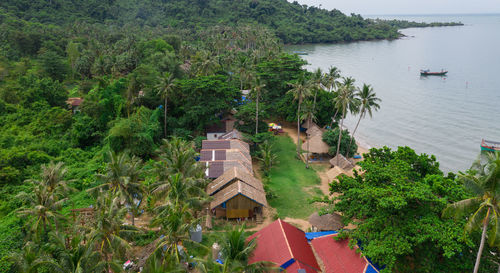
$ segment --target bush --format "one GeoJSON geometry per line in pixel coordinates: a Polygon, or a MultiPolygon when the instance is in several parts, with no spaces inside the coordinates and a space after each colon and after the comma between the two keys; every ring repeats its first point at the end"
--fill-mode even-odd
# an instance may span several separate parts
{"type": "MultiPolygon", "coordinates": [[[[342,136],[340,146],[340,154],[346,156],[347,152],[349,148],[349,144],[352,138],[352,141],[349,153],[350,156],[354,155],[357,151],[358,147],[354,138],[351,137],[347,129],[342,131],[342,136]]],[[[323,141],[330,146],[329,154],[333,156],[337,154],[337,148],[340,129],[336,127],[335,129],[326,131],[323,135],[323,141]]]]}

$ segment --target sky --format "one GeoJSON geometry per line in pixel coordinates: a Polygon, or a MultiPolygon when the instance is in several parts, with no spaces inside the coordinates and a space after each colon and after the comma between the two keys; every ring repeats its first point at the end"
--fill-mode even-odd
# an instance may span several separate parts
{"type": "MultiPolygon", "coordinates": [[[[322,8],[330,10],[335,8],[347,14],[354,13],[364,15],[377,15],[428,14],[453,14],[500,13],[500,0],[295,0],[299,3],[318,7],[320,4],[322,8]]],[[[288,0],[290,3],[294,0],[288,0]]]]}

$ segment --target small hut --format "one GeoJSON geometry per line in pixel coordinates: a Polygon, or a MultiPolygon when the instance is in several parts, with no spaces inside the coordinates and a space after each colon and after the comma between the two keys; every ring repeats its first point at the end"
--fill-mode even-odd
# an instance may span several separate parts
{"type": "Polygon", "coordinates": [[[353,168],[354,168],[355,164],[347,159],[341,154],[338,155],[339,158],[336,156],[330,160],[330,164],[333,166],[337,166],[344,170],[349,170],[353,168]]]}
{"type": "Polygon", "coordinates": [[[321,216],[316,212],[309,217],[309,222],[315,231],[334,231],[343,228],[342,220],[341,216],[335,213],[331,214],[326,214],[321,216]]]}
{"type": "Polygon", "coordinates": [[[329,149],[329,146],[322,140],[322,136],[320,135],[314,135],[303,143],[302,145],[302,149],[314,154],[324,154],[328,153],[329,149]]]}
{"type": "Polygon", "coordinates": [[[310,137],[318,135],[322,136],[323,134],[323,132],[321,128],[317,125],[313,123],[308,129],[307,128],[306,134],[310,137]]]}
{"type": "Polygon", "coordinates": [[[229,219],[234,218],[252,218],[254,215],[262,213],[262,207],[267,206],[267,202],[265,193],[247,184],[240,181],[237,181],[221,190],[213,195],[213,200],[210,204],[210,209],[215,211],[216,217],[225,217],[229,219]]]}

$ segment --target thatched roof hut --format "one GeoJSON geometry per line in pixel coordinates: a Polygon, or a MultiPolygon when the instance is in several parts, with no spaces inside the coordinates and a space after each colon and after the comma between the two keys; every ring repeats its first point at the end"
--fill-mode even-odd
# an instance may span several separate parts
{"type": "Polygon", "coordinates": [[[336,156],[330,160],[330,164],[333,166],[337,166],[343,169],[344,170],[348,170],[352,169],[355,165],[354,163],[347,159],[341,154],[338,155],[339,159],[337,161],[337,156],[336,156]]]}
{"type": "Polygon", "coordinates": [[[302,144],[302,150],[307,150],[311,153],[322,154],[327,154],[329,150],[329,146],[322,140],[322,136],[320,135],[317,135],[313,136],[307,140],[302,144]]]}
{"type": "Polygon", "coordinates": [[[332,214],[326,214],[321,216],[316,212],[309,217],[309,223],[319,231],[327,231],[338,230],[342,228],[343,228],[342,220],[340,215],[334,213],[332,214]]]}
{"type": "Polygon", "coordinates": [[[322,136],[323,134],[323,130],[318,126],[319,125],[313,124],[307,129],[306,134],[309,136],[313,136],[318,135],[322,136]]]}

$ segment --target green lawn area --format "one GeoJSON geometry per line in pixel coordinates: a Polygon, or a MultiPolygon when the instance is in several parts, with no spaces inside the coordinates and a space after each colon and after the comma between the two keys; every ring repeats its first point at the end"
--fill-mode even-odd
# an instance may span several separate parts
{"type": "Polygon", "coordinates": [[[306,219],[317,209],[314,204],[309,204],[309,200],[314,196],[320,195],[321,191],[317,187],[320,183],[320,179],[316,173],[312,168],[306,169],[304,163],[296,158],[296,147],[291,138],[285,135],[276,137],[274,144],[274,148],[278,157],[279,163],[271,170],[267,184],[268,187],[278,196],[268,201],[271,206],[277,209],[278,215],[282,218],[286,217],[306,219]]]}

